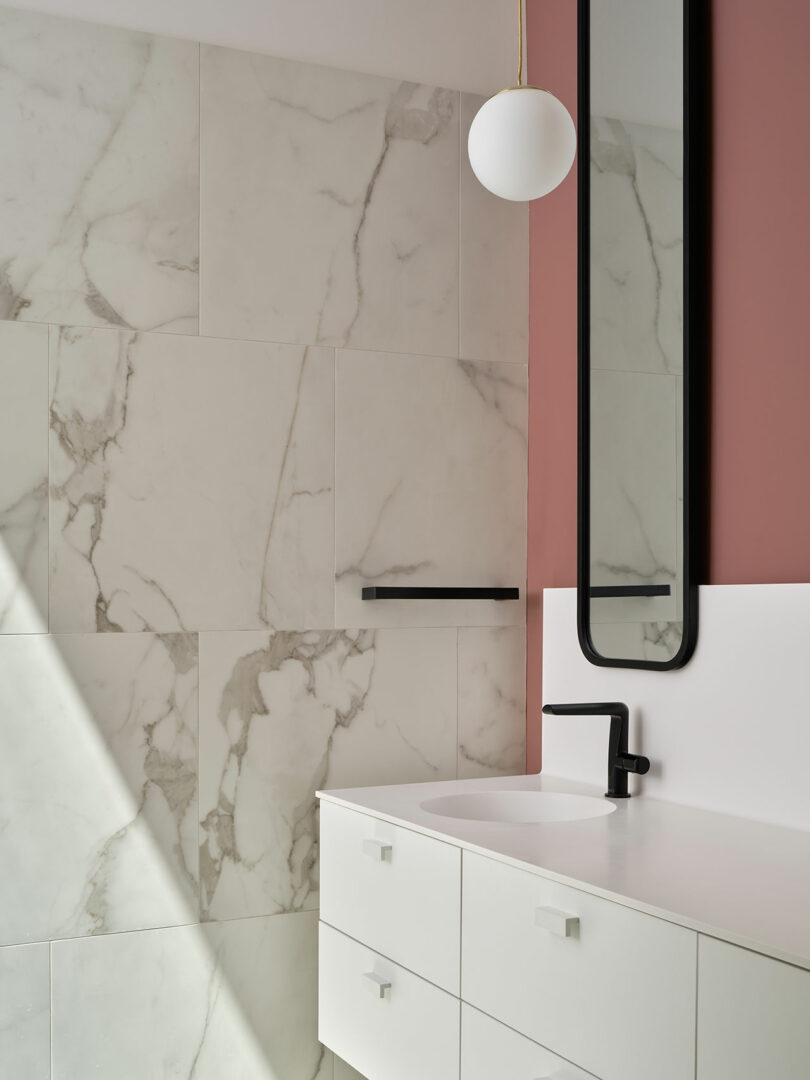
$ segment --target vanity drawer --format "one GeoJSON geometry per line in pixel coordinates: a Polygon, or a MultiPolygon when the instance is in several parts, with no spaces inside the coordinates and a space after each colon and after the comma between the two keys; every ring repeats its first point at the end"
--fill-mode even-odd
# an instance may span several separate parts
{"type": "Polygon", "coordinates": [[[454,994],[459,994],[461,874],[461,849],[322,800],[321,805],[321,916],[322,920],[454,994]]]}
{"type": "Polygon", "coordinates": [[[592,1076],[495,1020],[462,1002],[461,1069],[461,1080],[495,1080],[500,1077],[510,1080],[595,1080],[592,1076]]]}
{"type": "Polygon", "coordinates": [[[783,1080],[807,1080],[810,1075],[810,972],[701,935],[699,945],[698,1019],[698,1080],[762,1080],[767,1077],[783,1080]]]}
{"type": "Polygon", "coordinates": [[[459,1075],[460,1006],[459,1000],[321,922],[319,968],[319,1040],[370,1080],[451,1080],[459,1075]]]}
{"type": "Polygon", "coordinates": [[[691,1080],[694,1076],[697,935],[691,931],[483,857],[465,851],[463,877],[462,997],[472,1004],[604,1080],[691,1080]]]}

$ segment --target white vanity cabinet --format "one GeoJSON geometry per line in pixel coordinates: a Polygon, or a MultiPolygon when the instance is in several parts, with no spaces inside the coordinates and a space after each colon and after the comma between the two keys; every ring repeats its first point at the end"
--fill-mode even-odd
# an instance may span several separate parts
{"type": "Polygon", "coordinates": [[[461,1076],[466,1080],[558,1080],[593,1080],[593,1076],[462,1001],[461,1022],[461,1076]]]}
{"type": "Polygon", "coordinates": [[[459,995],[461,883],[461,852],[460,848],[333,804],[323,803],[321,809],[320,907],[322,920],[453,994],[459,995]]]}
{"type": "Polygon", "coordinates": [[[806,1080],[810,1077],[810,972],[712,938],[701,936],[699,950],[697,1080],[806,1080]]]}
{"type": "Polygon", "coordinates": [[[319,1025],[321,1041],[370,1080],[446,1080],[459,1077],[460,1000],[321,922],[319,938],[319,1025]]]}
{"type": "Polygon", "coordinates": [[[322,801],[322,884],[319,1027],[321,1041],[369,1080],[764,1080],[810,1080],[810,972],[703,934],[676,921],[641,912],[634,907],[552,879],[538,866],[516,865],[447,840],[326,800],[322,801]]]}
{"type": "Polygon", "coordinates": [[[605,1080],[685,1080],[694,1070],[697,936],[694,932],[482,856],[465,851],[463,866],[462,999],[605,1080]]]}

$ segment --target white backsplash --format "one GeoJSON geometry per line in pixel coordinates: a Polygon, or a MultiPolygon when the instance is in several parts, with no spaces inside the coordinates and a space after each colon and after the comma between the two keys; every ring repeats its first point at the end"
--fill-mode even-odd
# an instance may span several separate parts
{"type": "MultiPolygon", "coordinates": [[[[575,589],[546,589],[544,595],[543,702],[625,701],[631,709],[630,750],[649,756],[653,767],[645,778],[631,777],[631,789],[658,798],[802,829],[810,829],[810,674],[807,645],[810,638],[810,584],[701,586],[700,590],[698,647],[687,667],[671,672],[596,667],[587,661],[578,646],[575,589]]],[[[608,718],[574,718],[543,716],[543,773],[603,785],[606,779],[608,718]]]]}

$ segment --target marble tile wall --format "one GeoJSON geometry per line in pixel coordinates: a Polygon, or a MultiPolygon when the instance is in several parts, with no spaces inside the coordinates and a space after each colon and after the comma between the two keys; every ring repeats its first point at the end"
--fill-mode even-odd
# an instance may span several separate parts
{"type": "Polygon", "coordinates": [[[460,778],[519,774],[525,771],[526,702],[524,673],[526,660],[525,626],[498,628],[465,628],[458,631],[458,756],[457,773],[460,778]]]}
{"type": "Polygon", "coordinates": [[[470,95],[0,8],[0,652],[0,1076],[23,1080],[82,1080],[89,1075],[222,1080],[340,1080],[357,1074],[319,1047],[316,1026],[317,788],[523,771],[524,604],[362,603],[363,583],[525,585],[528,228],[526,207],[503,204],[478,188],[465,159],[466,132],[479,100],[470,95]]]}
{"type": "Polygon", "coordinates": [[[195,333],[198,324],[199,204],[199,50],[195,44],[2,8],[0,12],[0,129],[3,133],[3,199],[0,208],[0,312],[3,318],[24,321],[136,328],[195,333]]]}
{"type": "Polygon", "coordinates": [[[50,1030],[51,1022],[50,950],[47,942],[30,945],[20,945],[0,949],[0,1059],[4,1074],[10,1077],[23,1077],[27,1080],[50,1080],[50,1030]]]}
{"type": "Polygon", "coordinates": [[[375,625],[476,625],[524,623],[523,603],[467,601],[378,601],[371,606],[360,599],[364,584],[481,585],[523,585],[526,556],[525,520],[527,371],[522,365],[348,351],[338,351],[336,370],[336,616],[340,625],[355,625],[364,620],[375,625]]]}
{"type": "Polygon", "coordinates": [[[682,131],[594,116],[591,135],[591,181],[594,205],[600,207],[591,224],[591,458],[592,480],[591,521],[591,582],[597,586],[671,584],[672,597],[600,599],[591,604],[591,632],[596,650],[607,656],[630,656],[650,660],[668,660],[678,651],[682,631],[681,548],[682,482],[682,391],[683,313],[682,131]]]}
{"type": "Polygon", "coordinates": [[[36,633],[48,630],[48,477],[47,423],[48,339],[48,326],[0,322],[0,420],[0,532],[0,633],[36,633]]]}

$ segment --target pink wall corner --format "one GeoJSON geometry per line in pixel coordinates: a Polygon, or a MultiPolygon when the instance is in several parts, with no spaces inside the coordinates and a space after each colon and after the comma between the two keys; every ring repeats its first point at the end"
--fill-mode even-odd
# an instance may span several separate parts
{"type": "Polygon", "coordinates": [[[806,0],[713,0],[713,127],[712,426],[710,580],[714,584],[809,581],[810,572],[810,197],[810,5],[806,0]]]}
{"type": "MultiPolygon", "coordinates": [[[[530,204],[529,477],[527,620],[527,772],[540,770],[540,711],[542,696],[542,588],[576,584],[577,392],[577,193],[576,163],[563,183],[549,195],[530,204]]],[[[528,81],[549,88],[576,117],[577,91],[577,6],[575,0],[527,0],[528,81]]]]}
{"type": "MultiPolygon", "coordinates": [[[[810,75],[810,5],[804,0],[714,0],[712,9],[713,119],[712,184],[712,256],[710,583],[810,582],[810,349],[807,310],[810,305],[810,75]]],[[[576,178],[573,171],[556,192],[532,205],[530,215],[530,371],[527,668],[527,769],[539,769],[542,642],[542,588],[576,583],[576,178]]],[[[527,0],[528,80],[550,88],[574,114],[576,106],[576,0],[527,0]]]]}

